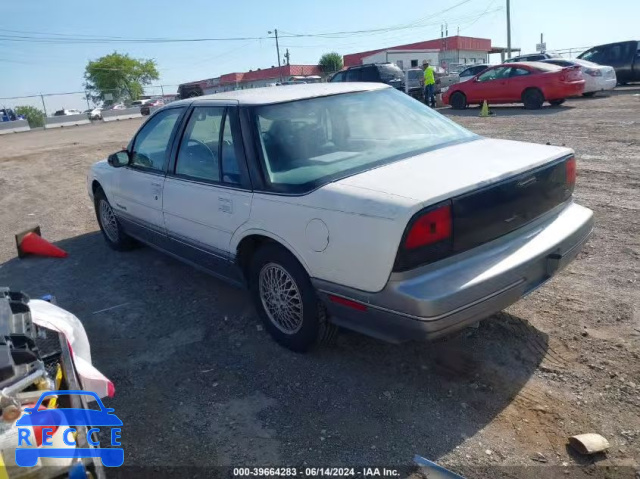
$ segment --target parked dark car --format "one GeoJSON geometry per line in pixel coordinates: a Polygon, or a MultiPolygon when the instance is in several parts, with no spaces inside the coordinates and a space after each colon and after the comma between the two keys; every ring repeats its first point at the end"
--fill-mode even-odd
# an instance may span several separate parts
{"type": "Polygon", "coordinates": [[[346,69],[337,73],[331,78],[330,82],[371,82],[387,84],[402,91],[405,91],[405,74],[399,67],[391,63],[377,63],[354,66],[346,69]]]}
{"type": "Polygon", "coordinates": [[[640,81],[640,42],[636,41],[627,41],[597,46],[590,49],[578,56],[578,58],[602,65],[614,67],[619,84],[623,84],[640,81]]]}
{"type": "Polygon", "coordinates": [[[518,56],[505,60],[504,64],[505,63],[524,62],[539,61],[548,59],[557,58],[558,56],[553,54],[547,53],[536,53],[534,54],[527,54],[518,56]]]}

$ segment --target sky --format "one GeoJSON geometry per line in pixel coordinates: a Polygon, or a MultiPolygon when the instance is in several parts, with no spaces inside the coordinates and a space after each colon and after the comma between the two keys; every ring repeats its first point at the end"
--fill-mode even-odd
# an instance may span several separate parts
{"type": "MultiPolygon", "coordinates": [[[[161,77],[154,85],[164,85],[165,94],[175,92],[179,83],[277,65],[275,42],[267,33],[277,28],[284,37],[280,39],[281,57],[289,48],[291,63],[315,64],[324,52],[335,51],[344,54],[439,38],[442,23],[448,22],[449,36],[458,34],[491,39],[494,46],[506,46],[506,0],[403,0],[397,3],[386,0],[259,1],[255,0],[224,1],[192,0],[180,2],[165,0],[113,0],[101,3],[72,0],[53,2],[49,0],[1,0],[0,5],[0,98],[79,91],[83,90],[83,74],[87,62],[113,52],[127,53],[134,57],[156,59],[161,77]],[[250,40],[162,43],[108,43],[66,44],[32,41],[37,34],[52,36],[72,35],[76,38],[100,37],[193,39],[198,38],[262,38],[250,40]],[[292,34],[323,34],[341,32],[321,37],[285,37],[292,34]],[[379,31],[362,33],[342,33],[374,29],[379,31]],[[17,41],[7,39],[8,35],[24,37],[17,41]]],[[[633,0],[511,0],[512,46],[522,48],[523,53],[533,52],[542,32],[549,50],[584,47],[624,40],[640,40],[640,1],[633,0]]],[[[72,108],[88,108],[81,95],[46,97],[47,109],[72,108]]],[[[11,100],[0,99],[0,105],[12,106],[26,104],[43,107],[39,98],[11,100]]],[[[158,87],[147,90],[151,94],[161,93],[158,87]]]]}

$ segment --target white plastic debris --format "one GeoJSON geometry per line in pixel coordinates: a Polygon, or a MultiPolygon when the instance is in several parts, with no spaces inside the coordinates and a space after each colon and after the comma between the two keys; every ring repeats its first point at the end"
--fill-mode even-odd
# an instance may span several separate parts
{"type": "Polygon", "coordinates": [[[592,433],[584,434],[573,436],[569,438],[569,444],[577,451],[582,454],[587,455],[593,454],[604,451],[610,447],[610,445],[606,438],[598,434],[592,433]]]}

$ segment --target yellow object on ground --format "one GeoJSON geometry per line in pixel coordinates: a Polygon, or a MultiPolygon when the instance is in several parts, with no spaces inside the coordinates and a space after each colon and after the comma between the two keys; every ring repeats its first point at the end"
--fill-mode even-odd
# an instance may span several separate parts
{"type": "Polygon", "coordinates": [[[490,115],[487,101],[485,100],[483,103],[481,111],[479,116],[482,117],[489,117],[490,115]]]}
{"type": "MultiPolygon", "coordinates": [[[[63,376],[62,371],[62,369],[60,365],[58,365],[55,378],[54,380],[55,386],[55,390],[59,390],[62,380],[63,376]]],[[[53,398],[49,399],[48,408],[56,408],[57,406],[57,397],[51,397],[53,398]]]]}
{"type": "Polygon", "coordinates": [[[0,479],[9,479],[9,478],[5,465],[4,459],[2,455],[2,453],[0,453],[0,479]]]}

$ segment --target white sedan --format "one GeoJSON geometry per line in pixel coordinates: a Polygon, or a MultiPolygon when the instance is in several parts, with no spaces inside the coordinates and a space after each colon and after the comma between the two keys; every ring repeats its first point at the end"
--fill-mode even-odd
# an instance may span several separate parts
{"type": "Polygon", "coordinates": [[[544,283],[575,257],[593,230],[592,212],[572,201],[577,167],[572,149],[492,139],[477,136],[412,98],[385,85],[368,83],[330,83],[227,92],[175,102],[156,111],[134,136],[127,148],[94,165],[88,176],[88,189],[107,245],[122,251],[141,241],[223,279],[248,287],[257,311],[275,340],[294,351],[303,351],[333,336],[337,325],[395,342],[437,337],[470,325],[503,309],[544,283]]]}
{"type": "Polygon", "coordinates": [[[565,60],[567,59],[553,58],[555,59],[542,60],[546,63],[550,63],[565,67],[577,65],[581,67],[582,74],[585,81],[585,86],[583,96],[588,97],[594,96],[597,92],[611,90],[615,88],[617,84],[617,76],[613,67],[600,65],[586,60],[579,59],[565,60]]]}

